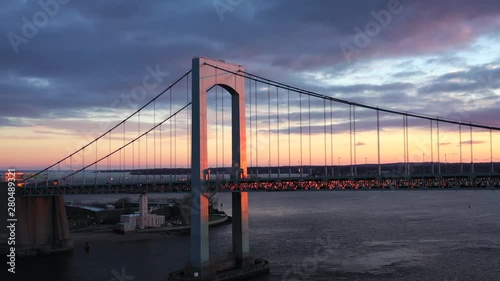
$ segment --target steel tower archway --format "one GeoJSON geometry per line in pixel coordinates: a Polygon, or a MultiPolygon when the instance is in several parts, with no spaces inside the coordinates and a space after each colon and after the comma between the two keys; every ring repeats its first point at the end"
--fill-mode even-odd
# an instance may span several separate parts
{"type": "MultiPolygon", "coordinates": [[[[216,86],[221,86],[231,94],[232,134],[232,178],[245,178],[247,174],[246,143],[245,94],[245,84],[244,77],[217,69],[206,64],[216,65],[234,72],[245,71],[242,66],[204,58],[193,58],[192,63],[192,147],[191,190],[191,240],[190,259],[188,269],[190,273],[203,276],[213,274],[213,267],[210,263],[209,256],[208,199],[203,193],[204,182],[207,178],[208,158],[207,91],[216,86]]],[[[254,261],[249,261],[248,216],[248,192],[233,192],[232,196],[233,212],[233,223],[232,227],[233,233],[233,254],[236,260],[236,264],[242,265],[254,261]]]]}

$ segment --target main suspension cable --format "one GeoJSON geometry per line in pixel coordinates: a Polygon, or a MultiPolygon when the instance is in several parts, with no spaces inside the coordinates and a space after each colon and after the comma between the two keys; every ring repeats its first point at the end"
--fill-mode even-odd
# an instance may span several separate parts
{"type": "MultiPolygon", "coordinates": [[[[272,80],[246,71],[238,70],[237,72],[226,69],[213,65],[209,63],[204,64],[241,77],[243,77],[254,80],[258,80],[262,83],[269,83],[272,85],[277,86],[284,89],[290,89],[298,93],[300,93],[314,97],[332,100],[339,103],[354,105],[360,107],[374,110],[378,109],[383,112],[401,115],[407,115],[412,117],[430,120],[448,123],[453,124],[464,124],[462,121],[449,119],[440,117],[429,116],[427,115],[414,113],[410,112],[393,110],[385,108],[372,106],[365,104],[357,102],[345,100],[328,96],[311,91],[299,88],[272,80]]],[[[491,129],[500,131],[500,127],[479,124],[475,123],[467,124],[476,128],[491,129]]]]}
{"type": "Polygon", "coordinates": [[[97,162],[99,162],[114,154],[124,148],[138,140],[161,125],[162,124],[174,117],[183,110],[192,104],[192,102],[190,102],[178,110],[173,114],[154,126],[129,142],[123,146],[115,150],[109,154],[105,156],[102,157],[95,162],[92,163],[85,166],[85,165],[80,169],[70,174],[63,178],[61,179],[64,179],[76,174],[80,172],[81,171],[85,172],[85,169],[92,166],[97,162]]]}
{"type": "Polygon", "coordinates": [[[41,174],[55,166],[60,163],[64,161],[88,147],[98,140],[105,136],[108,132],[112,131],[125,122],[131,118],[161,96],[189,74],[193,70],[190,70],[178,79],[171,85],[167,88],[161,92],[147,103],[138,109],[133,113],[123,120],[105,132],[86,145],[67,156],[55,163],[36,173],[23,179],[22,182],[24,182],[41,174]]]}

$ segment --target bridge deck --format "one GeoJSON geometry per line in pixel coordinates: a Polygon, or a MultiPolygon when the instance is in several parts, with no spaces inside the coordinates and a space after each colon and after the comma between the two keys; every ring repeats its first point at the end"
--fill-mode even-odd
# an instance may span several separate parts
{"type": "MultiPolygon", "coordinates": [[[[500,174],[486,174],[432,175],[414,175],[406,177],[385,177],[365,176],[326,178],[269,178],[230,180],[213,180],[205,181],[202,188],[204,192],[223,192],[246,191],[254,192],[273,191],[319,191],[374,190],[489,190],[500,189],[500,174]]],[[[192,184],[188,181],[166,182],[160,183],[156,182],[144,183],[73,185],[57,185],[57,181],[50,181],[56,185],[36,185],[30,184],[17,188],[16,192],[22,196],[46,196],[88,194],[129,194],[152,193],[190,193],[192,184]]]]}

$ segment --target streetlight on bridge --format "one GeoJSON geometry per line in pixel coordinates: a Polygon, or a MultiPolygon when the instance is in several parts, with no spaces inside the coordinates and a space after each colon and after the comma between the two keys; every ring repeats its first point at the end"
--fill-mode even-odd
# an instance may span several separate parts
{"type": "Polygon", "coordinates": [[[422,152],[422,169],[424,175],[425,173],[425,154],[426,153],[422,152]]]}
{"type": "Polygon", "coordinates": [[[447,155],[445,152],[445,173],[447,173],[447,167],[448,169],[447,164],[447,155]]]}
{"type": "Polygon", "coordinates": [[[339,173],[339,177],[341,175],[340,168],[340,163],[341,157],[338,157],[338,161],[339,173]]]}

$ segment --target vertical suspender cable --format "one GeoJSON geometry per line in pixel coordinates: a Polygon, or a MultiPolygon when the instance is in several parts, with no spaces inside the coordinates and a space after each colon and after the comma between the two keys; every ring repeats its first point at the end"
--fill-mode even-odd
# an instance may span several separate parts
{"type": "Polygon", "coordinates": [[[349,135],[350,141],[350,175],[353,176],[353,154],[352,131],[352,106],[353,105],[349,104],[349,127],[350,137],[349,135]]]}
{"type": "MultiPolygon", "coordinates": [[[[138,168],[140,171],[141,165],[141,155],[140,157],[141,149],[140,151],[141,144],[141,140],[140,138],[136,141],[138,141],[138,168]]],[[[138,113],[138,136],[140,136],[140,110],[138,113]]],[[[139,171],[138,176],[138,183],[140,183],[141,177],[140,178],[141,173],[139,171]]]]}
{"type": "MultiPolygon", "coordinates": [[[[134,172],[135,166],[135,142],[132,142],[132,172],[133,172],[134,172]]],[[[132,179],[132,184],[134,181],[135,177],[135,173],[131,173],[133,174],[131,175],[132,179]]]]}
{"type": "MultiPolygon", "coordinates": [[[[229,163],[231,168],[231,172],[230,178],[233,177],[235,177],[235,179],[240,179],[243,175],[244,174],[240,173],[241,165],[240,167],[241,162],[240,160],[240,163],[236,163],[238,165],[238,170],[235,176],[235,171],[232,169],[236,168],[232,165],[236,164],[234,163],[233,162],[232,155],[229,161],[229,163]]],[[[237,78],[235,74],[234,77],[234,84],[236,88],[237,82],[237,78]]],[[[232,109],[232,98],[230,94],[229,104],[232,109]]],[[[229,125],[230,127],[231,130],[232,126],[232,119],[229,125]]],[[[231,133],[232,133],[230,130],[231,144],[232,142],[232,137],[231,133]]],[[[243,87],[244,85],[244,80],[245,78],[243,76],[243,87]]],[[[232,113],[229,115],[232,116],[232,113]]],[[[246,103],[246,99],[244,102],[246,103]]]]}
{"type": "Polygon", "coordinates": [[[111,178],[110,174],[111,164],[111,131],[109,132],[108,149],[108,154],[109,156],[107,157],[108,161],[107,174],[107,180],[110,185],[111,183],[111,178]]]}
{"type": "Polygon", "coordinates": [[[403,115],[403,121],[404,139],[404,156],[405,174],[408,175],[409,173],[409,167],[408,144],[408,120],[407,115],[403,115]]]}
{"type": "MultiPolygon", "coordinates": [[[[125,168],[125,148],[121,149],[120,150],[120,170],[119,183],[122,183],[122,178],[125,168]]],[[[125,136],[125,121],[123,124],[123,139],[125,136]]]]}
{"type": "Polygon", "coordinates": [[[58,163],[57,166],[57,171],[58,169],[57,174],[57,185],[60,185],[60,163],[58,163]]]}
{"type": "Polygon", "coordinates": [[[173,144],[173,148],[174,166],[175,172],[176,178],[176,180],[178,175],[177,172],[177,134],[177,116],[176,114],[173,118],[174,125],[173,123],[174,128],[173,133],[174,133],[173,144]]]}
{"type": "Polygon", "coordinates": [[[280,176],[280,125],[279,106],[279,90],[277,86],[276,88],[276,105],[277,113],[276,111],[277,117],[277,169],[278,169],[277,173],[278,179],[280,176]]]}
{"type": "Polygon", "coordinates": [[[309,176],[313,175],[312,174],[312,152],[311,133],[311,97],[312,96],[308,95],[308,126],[309,142],[308,140],[309,146],[309,176]]]}
{"type": "Polygon", "coordinates": [[[462,150],[462,133],[461,124],[459,124],[459,141],[460,153],[459,151],[460,159],[460,173],[463,173],[463,167],[462,150]]]}
{"type": "Polygon", "coordinates": [[[377,108],[376,114],[377,112],[377,155],[378,171],[378,175],[381,176],[381,167],[380,150],[380,113],[378,109],[377,108]]]}
{"type": "Polygon", "coordinates": [[[257,87],[257,82],[255,79],[254,83],[255,82],[254,86],[255,96],[254,100],[255,104],[254,108],[255,112],[255,150],[256,160],[255,164],[256,168],[256,178],[259,178],[259,168],[258,149],[259,144],[258,139],[258,116],[257,107],[258,109],[257,102],[257,87]]]}
{"type": "MultiPolygon", "coordinates": [[[[85,148],[83,148],[82,151],[83,154],[82,159],[82,170],[85,166],[85,148]]],[[[85,185],[85,168],[83,171],[83,185],[85,185]]]]}
{"type": "Polygon", "coordinates": [[[438,169],[438,174],[441,174],[441,170],[440,153],[440,134],[439,125],[439,121],[440,120],[436,121],[437,135],[437,147],[438,169]]]}
{"type": "Polygon", "coordinates": [[[471,162],[471,173],[474,173],[474,166],[473,149],[473,143],[472,130],[472,126],[468,127],[470,128],[470,146],[471,162]]]}
{"type": "MultiPolygon", "coordinates": [[[[225,166],[225,129],[224,122],[225,117],[224,106],[224,91],[225,90],[221,89],[221,130],[222,134],[221,141],[221,149],[222,167],[224,168],[225,166]]],[[[224,180],[225,168],[224,170],[223,168],[222,177],[224,180]]]]}
{"type": "MultiPolygon", "coordinates": [[[[154,168],[153,177],[153,183],[156,184],[156,172],[157,174],[156,167],[156,131],[157,129],[155,127],[153,134],[154,139],[153,144],[154,144],[153,155],[153,170],[154,168]]],[[[156,127],[156,98],[153,102],[153,108],[154,110],[153,114],[154,124],[156,127]]]]}
{"type": "MultiPolygon", "coordinates": [[[[253,118],[252,117],[252,80],[249,79],[249,113],[250,111],[249,118],[249,127],[250,139],[249,143],[250,163],[250,167],[254,166],[253,165],[253,151],[252,147],[253,137],[252,130],[253,132],[252,122],[253,118]]],[[[250,171],[249,167],[248,169],[248,173],[250,176],[251,179],[252,174],[250,171]]]]}
{"type": "Polygon", "coordinates": [[[407,167],[407,174],[410,174],[410,165],[409,160],[410,162],[409,151],[409,125],[408,116],[406,116],[406,149],[407,161],[406,159],[407,167]]]}
{"type": "Polygon", "coordinates": [[[271,109],[270,102],[270,85],[268,84],[267,83],[268,101],[268,166],[269,178],[271,178],[271,118],[270,107],[271,109]]]}
{"type": "MultiPolygon", "coordinates": [[[[172,182],[173,166],[173,129],[172,131],[173,126],[172,125],[173,119],[170,119],[169,122],[169,162],[170,178],[169,176],[170,182],[172,182]]],[[[171,116],[173,112],[172,109],[172,88],[170,88],[169,95],[169,116],[171,116]]]]}
{"type": "MultiPolygon", "coordinates": [[[[72,166],[72,156],[70,156],[70,173],[74,172],[73,171],[72,166]]],[[[73,176],[72,176],[69,182],[71,185],[73,182],[73,176]]]]}
{"type": "Polygon", "coordinates": [[[327,132],[326,109],[326,99],[323,99],[324,107],[323,111],[324,115],[324,133],[324,166],[325,164],[324,176],[325,178],[328,177],[327,158],[327,137],[326,130],[327,132]]]}
{"type": "Polygon", "coordinates": [[[97,145],[98,141],[96,141],[95,144],[95,162],[94,167],[95,165],[94,178],[94,184],[97,185],[97,178],[98,170],[97,172],[98,168],[97,170],[98,161],[97,163],[98,157],[98,147],[97,145]]]}
{"type": "MultiPolygon", "coordinates": [[[[124,147],[123,152],[123,163],[122,180],[126,179],[125,178],[125,174],[126,158],[126,151],[124,147]]],[[[124,122],[123,133],[123,144],[124,146],[126,141],[125,137],[126,127],[126,122],[124,122]]]]}
{"type": "MultiPolygon", "coordinates": [[[[190,152],[191,142],[190,127],[191,129],[190,122],[190,115],[189,108],[191,107],[187,107],[186,110],[186,131],[187,137],[186,135],[187,140],[186,144],[187,148],[186,147],[187,153],[186,165],[188,169],[186,176],[187,180],[188,178],[188,174],[191,167],[191,156],[190,152]]],[[[189,104],[190,101],[189,96],[189,73],[186,77],[186,104],[189,104]]]]}
{"type": "Polygon", "coordinates": [[[405,115],[403,115],[403,133],[404,137],[403,142],[403,149],[404,161],[403,159],[404,167],[404,174],[406,174],[406,142],[406,122],[405,115]]]}
{"type": "Polygon", "coordinates": [[[490,150],[490,157],[491,169],[491,173],[495,172],[494,171],[493,162],[493,153],[492,136],[492,130],[490,127],[489,134],[490,150]]]}
{"type": "MultiPolygon", "coordinates": [[[[216,104],[216,111],[215,109],[216,117],[216,180],[218,180],[218,174],[219,163],[218,159],[219,155],[218,151],[219,147],[218,142],[219,137],[218,128],[218,120],[219,116],[218,107],[219,107],[218,102],[218,86],[215,86],[216,104]]],[[[216,74],[216,80],[217,78],[217,72],[216,74]]]]}
{"type": "Polygon", "coordinates": [[[333,102],[334,101],[330,100],[330,144],[331,148],[330,146],[331,168],[331,175],[333,178],[334,174],[334,161],[333,163],[334,156],[333,147],[334,149],[333,140],[333,102]]]}
{"type": "Polygon", "coordinates": [[[357,145],[356,140],[356,107],[354,106],[352,107],[353,119],[353,150],[354,168],[354,175],[357,175],[357,160],[356,149],[357,145]]]}
{"type": "Polygon", "coordinates": [[[163,182],[163,169],[162,160],[163,156],[162,151],[162,145],[163,141],[162,136],[162,125],[164,124],[160,124],[159,131],[159,159],[160,177],[160,182],[163,182]]]}
{"type": "Polygon", "coordinates": [[[299,167],[301,178],[303,177],[303,155],[302,136],[302,95],[303,94],[299,93],[299,121],[300,139],[300,169],[299,167]]]}
{"type": "Polygon", "coordinates": [[[431,144],[431,164],[432,174],[434,174],[434,157],[433,150],[434,152],[433,135],[433,125],[432,120],[428,120],[430,121],[430,128],[431,144]]]}
{"type": "Polygon", "coordinates": [[[288,133],[288,157],[289,175],[289,179],[291,176],[291,132],[290,123],[291,125],[290,118],[290,91],[291,90],[287,89],[287,109],[288,133]]]}

